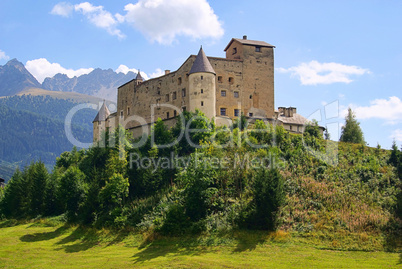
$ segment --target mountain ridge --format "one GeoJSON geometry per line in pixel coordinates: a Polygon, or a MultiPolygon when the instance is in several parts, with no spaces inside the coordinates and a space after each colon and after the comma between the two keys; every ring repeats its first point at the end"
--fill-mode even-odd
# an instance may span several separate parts
{"type": "Polygon", "coordinates": [[[11,96],[30,89],[31,88],[38,88],[50,91],[69,92],[74,92],[89,95],[108,100],[116,101],[117,97],[117,89],[118,87],[135,78],[136,74],[131,71],[126,74],[120,72],[116,72],[111,69],[105,69],[97,68],[87,74],[70,78],[65,74],[58,73],[52,77],[48,77],[40,84],[36,79],[25,67],[21,62],[14,58],[6,63],[4,66],[0,66],[0,96],[11,96]]]}

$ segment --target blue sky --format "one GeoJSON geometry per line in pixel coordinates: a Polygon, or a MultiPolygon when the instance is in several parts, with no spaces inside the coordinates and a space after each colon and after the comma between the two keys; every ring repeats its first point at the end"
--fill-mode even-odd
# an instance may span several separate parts
{"type": "Polygon", "coordinates": [[[0,5],[0,66],[15,57],[24,64],[40,81],[58,72],[62,72],[72,76],[89,72],[94,68],[111,69],[123,72],[140,69],[148,77],[156,76],[166,69],[176,70],[190,54],[197,54],[201,44],[208,56],[224,57],[223,50],[232,37],[240,38],[246,34],[249,39],[265,41],[275,45],[275,106],[295,106],[300,114],[307,117],[317,111],[322,111],[320,124],[332,126],[332,140],[338,137],[333,127],[336,123],[343,124],[345,111],[349,106],[353,108],[361,125],[366,140],[371,147],[379,144],[384,148],[390,148],[393,140],[402,145],[402,15],[402,1],[326,1],[290,1],[182,0],[98,1],[71,1],[67,2],[53,1],[1,0],[0,5]],[[334,109],[328,113],[335,106],[339,106],[339,113],[334,109]]]}

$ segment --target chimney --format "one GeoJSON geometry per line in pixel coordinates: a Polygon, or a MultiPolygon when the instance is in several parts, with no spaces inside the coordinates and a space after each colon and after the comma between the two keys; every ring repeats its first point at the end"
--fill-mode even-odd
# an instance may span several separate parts
{"type": "Polygon", "coordinates": [[[247,40],[247,35],[244,35],[243,38],[243,40],[247,40]]]}
{"type": "Polygon", "coordinates": [[[170,73],[170,70],[165,70],[165,75],[166,75],[170,73]]]}

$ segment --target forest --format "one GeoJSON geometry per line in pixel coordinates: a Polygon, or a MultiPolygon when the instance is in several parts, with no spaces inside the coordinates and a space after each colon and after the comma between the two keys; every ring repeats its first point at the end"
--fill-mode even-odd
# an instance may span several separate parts
{"type": "MultiPolygon", "coordinates": [[[[14,171],[16,165],[23,166],[28,164],[32,160],[40,160],[45,163],[47,167],[52,167],[55,163],[55,159],[63,152],[71,150],[73,145],[67,139],[64,128],[64,122],[67,114],[77,103],[70,100],[56,99],[49,96],[38,96],[25,95],[21,96],[13,96],[0,99],[0,124],[2,127],[0,130],[0,154],[1,166],[0,170],[4,172],[0,176],[8,177],[10,170],[14,171]]],[[[96,114],[96,110],[85,109],[77,112],[72,121],[72,131],[75,137],[83,142],[92,142],[92,121],[96,114]]]]}
{"type": "Polygon", "coordinates": [[[275,126],[259,121],[247,127],[247,121],[241,116],[231,127],[218,127],[200,112],[183,112],[184,120],[169,129],[159,118],[142,146],[138,147],[139,139],[133,139],[122,127],[104,134],[100,142],[88,149],[75,149],[64,152],[58,157],[50,174],[42,161],[35,162],[16,172],[0,195],[0,216],[4,219],[29,219],[50,216],[61,216],[66,222],[98,228],[129,229],[171,236],[206,233],[225,233],[245,229],[249,230],[286,231],[304,237],[312,236],[325,240],[333,240],[335,236],[349,236],[363,241],[370,246],[386,243],[389,248],[399,248],[402,235],[402,195],[401,190],[402,154],[395,143],[391,150],[367,147],[364,143],[350,143],[325,140],[316,124],[307,125],[303,135],[289,133],[281,126],[275,126]],[[188,139],[179,139],[187,129],[199,129],[203,132],[186,132],[188,139]]]}

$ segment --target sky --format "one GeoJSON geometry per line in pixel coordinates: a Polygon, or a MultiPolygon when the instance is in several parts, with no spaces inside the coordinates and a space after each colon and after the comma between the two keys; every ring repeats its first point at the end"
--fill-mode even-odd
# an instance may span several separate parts
{"type": "Polygon", "coordinates": [[[316,118],[321,126],[327,126],[333,140],[338,140],[348,107],[352,107],[363,131],[366,142],[373,147],[379,145],[383,148],[390,148],[394,139],[399,147],[402,142],[402,1],[397,0],[378,1],[370,0],[273,1],[246,0],[173,0],[65,1],[0,0],[0,65],[4,65],[10,59],[17,58],[41,82],[47,77],[59,73],[64,73],[71,77],[88,73],[95,68],[110,69],[123,73],[140,69],[145,78],[155,77],[163,74],[163,70],[177,70],[190,54],[197,54],[201,45],[208,56],[225,57],[224,49],[232,38],[241,38],[247,34],[248,39],[264,41],[275,46],[275,106],[292,106],[297,108],[297,112],[307,118],[316,118]]]}

